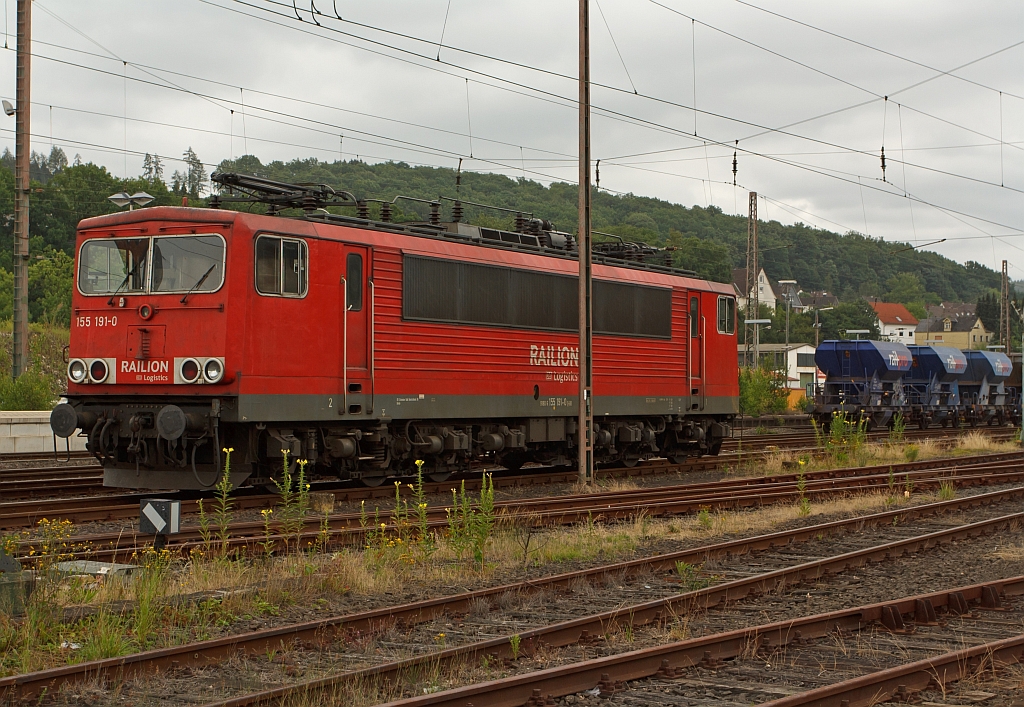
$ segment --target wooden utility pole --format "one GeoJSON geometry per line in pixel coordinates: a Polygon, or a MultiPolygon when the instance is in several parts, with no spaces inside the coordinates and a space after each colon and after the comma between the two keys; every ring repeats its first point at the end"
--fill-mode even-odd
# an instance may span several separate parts
{"type": "Polygon", "coordinates": [[[1000,341],[1004,346],[1004,351],[1008,356],[1012,351],[1012,342],[1011,344],[1012,333],[1010,309],[1010,293],[1008,273],[1008,261],[1003,259],[1002,264],[1001,299],[1000,306],[1000,341]]]}
{"type": "Polygon", "coordinates": [[[593,481],[593,470],[592,349],[592,255],[591,251],[590,128],[589,0],[579,0],[579,213],[578,236],[579,271],[579,397],[578,423],[579,459],[578,475],[581,483],[588,484],[593,481]]]}
{"type": "Polygon", "coordinates": [[[14,283],[13,322],[13,377],[19,377],[28,367],[28,286],[30,159],[30,80],[31,0],[17,0],[16,92],[15,211],[13,261],[14,283]]]}
{"type": "MultiPolygon", "coordinates": [[[[757,192],[749,192],[748,235],[746,267],[746,290],[747,304],[745,318],[751,320],[759,318],[758,267],[757,203],[757,192]]],[[[751,358],[751,354],[757,334],[757,325],[747,324],[744,331],[745,352],[744,361],[746,365],[756,367],[759,362],[751,358]]]]}

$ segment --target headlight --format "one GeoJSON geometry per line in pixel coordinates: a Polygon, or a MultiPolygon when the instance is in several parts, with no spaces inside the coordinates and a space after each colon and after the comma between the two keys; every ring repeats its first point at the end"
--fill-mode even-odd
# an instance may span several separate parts
{"type": "Polygon", "coordinates": [[[84,382],[88,373],[88,368],[85,363],[85,362],[80,359],[72,359],[68,365],[67,374],[69,379],[75,383],[80,383],[84,382]]]}
{"type": "Polygon", "coordinates": [[[89,365],[89,374],[90,380],[94,383],[103,383],[107,378],[109,372],[108,367],[105,361],[101,359],[96,359],[89,365]]]}
{"type": "Polygon", "coordinates": [[[198,381],[201,371],[199,363],[194,359],[186,359],[181,363],[180,370],[180,376],[184,383],[194,383],[198,381]]]}
{"type": "Polygon", "coordinates": [[[203,370],[203,376],[208,383],[217,383],[223,376],[224,370],[223,365],[217,358],[210,358],[205,364],[203,370]]]}

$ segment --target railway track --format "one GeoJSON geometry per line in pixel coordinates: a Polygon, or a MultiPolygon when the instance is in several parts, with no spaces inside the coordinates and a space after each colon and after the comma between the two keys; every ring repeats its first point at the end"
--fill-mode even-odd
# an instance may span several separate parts
{"type": "MultiPolygon", "coordinates": [[[[71,465],[0,469],[0,498],[9,499],[61,495],[103,490],[103,471],[100,465],[91,463],[92,455],[73,452],[71,465]]],[[[633,476],[664,472],[669,465],[674,470],[701,470],[739,463],[750,453],[766,451],[813,452],[818,450],[818,440],[813,432],[786,433],[737,436],[724,442],[722,454],[717,457],[692,458],[680,464],[674,464],[662,459],[649,460],[631,468],[605,468],[598,471],[600,477],[633,476]]],[[[932,430],[908,430],[903,434],[908,441],[930,439],[946,442],[957,439],[963,430],[936,429],[932,430]]],[[[353,498],[372,498],[390,495],[390,491],[363,487],[344,489],[353,498]]],[[[0,463],[14,463],[27,461],[53,459],[52,455],[40,454],[0,455],[0,463]]],[[[1015,431],[1005,428],[987,428],[980,428],[998,442],[1015,438],[1015,431]]],[[[556,483],[562,480],[573,481],[577,478],[572,471],[556,471],[545,477],[538,477],[545,483],[556,483]]],[[[887,432],[873,432],[868,434],[869,441],[887,440],[887,432]]],[[[526,482],[527,475],[504,471],[519,484],[526,482]]],[[[344,487],[344,482],[330,482],[320,485],[325,488],[344,487]]],[[[456,476],[455,480],[476,478],[478,471],[471,475],[456,476]]],[[[503,474],[499,468],[491,470],[503,474]]]]}
{"type": "MultiPolygon", "coordinates": [[[[947,459],[818,472],[802,476],[793,474],[771,477],[754,477],[705,483],[545,497],[495,503],[495,516],[538,526],[567,525],[582,522],[626,520],[639,516],[662,517],[695,513],[703,509],[714,510],[758,507],[775,503],[794,503],[804,496],[813,501],[840,494],[886,492],[896,496],[911,486],[916,490],[937,489],[943,482],[963,487],[1024,481],[1024,451],[951,460],[947,459]]],[[[115,532],[78,535],[71,542],[85,549],[77,553],[82,558],[124,562],[152,540],[121,529],[115,532]]],[[[315,542],[326,526],[333,546],[362,542],[366,532],[367,516],[359,513],[337,513],[324,518],[307,517],[298,541],[315,542]]],[[[264,522],[234,522],[229,528],[231,535],[227,543],[230,550],[251,551],[271,540],[283,547],[287,544],[278,524],[272,524],[270,539],[264,522]]],[[[185,527],[167,546],[172,550],[185,553],[203,544],[199,527],[185,527]]],[[[433,507],[427,512],[428,529],[442,532],[448,525],[448,506],[433,507]]],[[[0,518],[0,524],[8,524],[34,517],[38,511],[22,507],[16,512],[0,518]]],[[[33,540],[22,541],[19,554],[24,558],[33,554],[33,540]]],[[[138,510],[138,502],[123,509],[134,517],[138,510]]],[[[101,504],[92,508],[98,515],[112,509],[101,504]]],[[[250,507],[263,507],[260,497],[252,497],[250,507]]],[[[395,527],[385,520],[386,531],[394,533],[395,527]]]]}
{"type": "MultiPolygon", "coordinates": [[[[70,498],[36,499],[29,501],[6,500],[0,503],[0,531],[28,527],[45,517],[58,517],[81,523],[138,518],[138,500],[160,493],[119,493],[112,488],[109,493],[70,498]]],[[[102,490],[102,468],[97,465],[78,468],[52,467],[30,471],[24,477],[6,479],[0,471],[0,499],[22,499],[54,489],[92,490],[93,482],[102,490]]],[[[651,460],[635,467],[598,470],[598,478],[626,478],[711,469],[738,464],[743,461],[743,454],[725,453],[717,457],[704,457],[677,464],[664,459],[651,460]]],[[[494,471],[493,480],[496,488],[502,488],[575,482],[578,478],[574,470],[541,470],[517,473],[499,469],[494,471]]],[[[394,487],[375,488],[346,486],[336,483],[321,483],[316,488],[333,493],[337,502],[343,503],[394,497],[394,487]]],[[[266,508],[277,504],[277,494],[252,494],[250,490],[244,489],[233,497],[237,509],[266,508]]],[[[477,490],[481,482],[479,473],[439,482],[427,482],[424,487],[426,494],[447,493],[453,486],[464,482],[469,490],[477,490]]],[[[888,465],[898,473],[928,467],[935,461],[888,465]]],[[[183,514],[194,513],[198,510],[196,501],[180,494],[169,494],[183,499],[183,514]]],[[[777,446],[759,438],[760,450],[774,451],[777,446]]],[[[805,478],[814,479],[817,473],[809,473],[805,478]]],[[[715,482],[720,488],[726,482],[715,482]]],[[[830,477],[835,472],[822,472],[830,477]]],[[[994,435],[1000,439],[1005,433],[994,435]]]]}
{"type": "MultiPolygon", "coordinates": [[[[1020,625],[1024,612],[1024,577],[1019,577],[958,587],[772,623],[753,626],[591,660],[420,697],[389,702],[387,707],[463,707],[469,703],[505,707],[557,705],[553,697],[590,691],[606,705],[716,705],[725,702],[780,707],[836,705],[866,707],[888,701],[910,703],[921,700],[917,693],[929,689],[945,693],[945,685],[961,678],[1021,661],[1024,641],[1020,625]],[[843,646],[856,640],[896,652],[888,661],[851,655],[843,646]],[[861,674],[829,685],[829,675],[861,674]],[[900,659],[908,661],[883,670],[870,670],[880,662],[899,663],[900,659]]],[[[236,707],[249,703],[237,699],[214,704],[236,707]]]]}
{"type": "MultiPolygon", "coordinates": [[[[873,563],[897,560],[912,553],[928,553],[969,539],[1006,532],[1024,519],[1024,513],[1005,513],[1006,504],[1024,500],[1024,486],[974,496],[862,516],[545,577],[453,595],[153,651],[0,679],[0,699],[30,699],[89,678],[128,678],[192,667],[210,669],[221,661],[242,654],[259,657],[275,651],[324,652],[334,641],[390,635],[397,626],[414,633],[403,642],[428,646],[439,621],[445,621],[453,641],[462,632],[464,644],[398,660],[361,667],[267,691],[229,698],[213,703],[219,707],[271,704],[311,692],[337,694],[347,686],[382,681],[395,683],[429,665],[478,665],[485,655],[500,660],[566,646],[594,647],[611,634],[654,627],[709,609],[726,609],[755,596],[773,596],[782,587],[830,580],[873,563]],[[729,557],[729,571],[713,585],[690,591],[672,571],[682,563],[712,563],[729,557]],[[541,606],[552,603],[556,593],[570,591],[588,600],[569,602],[577,614],[546,623],[541,606]],[[505,626],[494,617],[511,612],[505,601],[508,596],[519,597],[535,626],[524,626],[522,617],[505,626]],[[983,520],[949,527],[950,515],[966,511],[989,515],[983,520]],[[579,617],[580,609],[595,609],[603,603],[610,608],[579,617]],[[840,548],[822,553],[819,546],[826,541],[840,548]],[[623,595],[619,584],[637,587],[635,593],[623,595]],[[498,636],[480,640],[476,635],[497,632],[498,636]],[[533,597],[537,595],[548,597],[541,605],[533,597]],[[483,627],[475,633],[468,627],[475,623],[483,627]],[[519,637],[513,649],[512,634],[519,637]]],[[[480,685],[414,699],[409,705],[526,704],[538,688],[543,698],[594,689],[600,674],[584,671],[570,679],[574,666],[563,666],[555,683],[544,682],[547,671],[509,679],[510,691],[480,692],[480,685]]],[[[656,659],[649,673],[629,674],[630,679],[653,675],[667,658],[674,670],[684,660],[667,654],[656,659]]],[[[1024,579],[994,588],[1010,595],[1024,591],[1024,579]]],[[[599,671],[613,676],[612,681],[625,679],[604,663],[599,671]]],[[[215,679],[204,671],[204,682],[215,679]]],[[[800,637],[791,631],[788,640],[800,637]]],[[[968,602],[976,597],[965,592],[968,602]]]]}

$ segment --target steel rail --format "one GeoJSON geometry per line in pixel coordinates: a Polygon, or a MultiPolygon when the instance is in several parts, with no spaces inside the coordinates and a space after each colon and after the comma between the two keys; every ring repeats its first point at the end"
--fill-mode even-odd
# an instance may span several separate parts
{"type": "MultiPolygon", "coordinates": [[[[907,553],[930,549],[955,540],[966,539],[1008,528],[1024,519],[1024,513],[1017,513],[868,548],[698,590],[557,625],[520,633],[522,645],[537,645],[540,638],[548,645],[558,646],[579,641],[583,630],[594,636],[617,627],[617,622],[625,620],[632,626],[664,622],[681,611],[711,608],[775,590],[780,586],[814,580],[869,563],[892,559],[907,553]]],[[[629,680],[655,675],[667,658],[667,668],[698,664],[701,659],[719,657],[712,653],[696,659],[684,651],[687,641],[679,643],[617,655],[387,703],[387,707],[465,707],[470,704],[492,707],[519,707],[536,695],[538,705],[546,698],[567,695],[606,685],[611,692],[615,680],[629,680]]]]}
{"type": "MultiPolygon", "coordinates": [[[[42,500],[0,502],[0,529],[28,527],[44,517],[61,517],[77,523],[103,521],[138,517],[138,500],[152,496],[153,492],[128,493],[42,500]]],[[[943,459],[936,459],[885,465],[805,472],[802,477],[807,481],[868,473],[873,470],[903,474],[908,471],[933,468],[954,462],[962,468],[986,461],[1024,459],[1024,451],[943,459]]],[[[533,473],[499,476],[493,478],[496,488],[575,482],[577,475],[573,472],[533,473]]],[[[763,485],[796,480],[798,475],[790,473],[761,477],[749,477],[685,485],[694,488],[721,489],[763,485]]],[[[394,497],[394,488],[369,488],[331,489],[329,483],[317,488],[334,494],[336,501],[347,502],[366,499],[394,497]]],[[[279,500],[277,494],[236,495],[232,498],[237,507],[246,508],[275,506],[279,500]]],[[[644,473],[662,473],[690,466],[673,464],[667,460],[652,461],[644,473]]],[[[447,493],[456,481],[424,483],[425,494],[447,493]]],[[[182,505],[183,514],[198,512],[196,500],[184,499],[182,505]]],[[[621,472],[637,469],[613,469],[598,475],[603,476],[632,475],[621,472]]],[[[479,488],[480,480],[478,475],[467,480],[467,490],[479,488]]],[[[412,493],[406,485],[400,489],[405,497],[412,493]]],[[[4,497],[3,482],[0,482],[0,498],[4,497]]]]}
{"type": "MultiPolygon", "coordinates": [[[[752,488],[745,494],[733,490],[692,492],[687,485],[667,488],[544,498],[495,504],[495,514],[504,520],[551,526],[598,520],[603,522],[634,518],[641,513],[649,517],[663,517],[698,512],[704,509],[734,509],[760,507],[774,503],[796,501],[803,497],[818,499],[845,493],[893,492],[902,489],[903,480],[884,474],[873,474],[867,477],[822,480],[801,490],[799,481],[781,484],[774,488],[752,488]]],[[[1024,479],[1024,465],[1003,461],[1005,472],[997,463],[976,465],[972,467],[948,467],[913,473],[911,480],[917,490],[940,487],[944,481],[959,486],[991,485],[1024,479]]],[[[128,557],[149,540],[136,534],[121,532],[73,536],[72,543],[85,549],[73,554],[82,558],[113,560],[128,557]]],[[[365,536],[364,518],[357,513],[329,516],[326,520],[332,544],[341,544],[361,541],[365,536]]],[[[229,549],[250,548],[267,540],[265,525],[259,522],[241,522],[230,525],[232,536],[228,541],[229,549]]],[[[191,527],[183,530],[168,547],[183,553],[201,545],[199,528],[191,527]]],[[[300,541],[315,541],[322,534],[321,519],[309,518],[299,536],[300,541]]],[[[431,531],[447,528],[446,510],[440,508],[429,513],[428,527],[431,531]]],[[[20,554],[26,557],[34,546],[34,539],[19,542],[20,554]]],[[[279,524],[274,524],[271,539],[283,546],[279,524]]],[[[393,533],[397,528],[388,522],[386,530],[393,533]]]]}
{"type": "MultiPolygon", "coordinates": [[[[752,652],[767,652],[841,631],[859,631],[869,625],[879,624],[892,629],[905,625],[903,617],[923,624],[931,622],[936,614],[964,613],[972,607],[999,608],[1004,598],[1024,595],[1024,575],[1006,579],[933,592],[719,633],[508,678],[496,694],[491,690],[482,693],[473,686],[455,689],[465,694],[439,703],[414,699],[389,702],[388,707],[436,706],[457,707],[472,704],[518,707],[524,704],[542,704],[548,698],[598,688],[602,698],[621,689],[623,681],[652,677],[667,679],[680,677],[683,670],[697,666],[713,667],[721,661],[752,652]],[[558,686],[551,692],[551,683],[558,686]]],[[[504,636],[434,653],[205,704],[201,707],[246,707],[269,704],[306,693],[338,688],[343,683],[396,681],[407,671],[429,665],[461,663],[470,664],[486,655],[497,658],[510,657],[512,652],[509,636],[504,636]]],[[[783,707],[822,703],[817,699],[790,703],[787,699],[762,704],[783,707]]],[[[866,701],[861,703],[866,707],[876,703],[866,701]]]]}
{"type": "MultiPolygon", "coordinates": [[[[787,546],[844,530],[897,523],[1024,498],[1024,486],[1011,489],[867,515],[648,557],[405,604],[344,615],[120,657],[77,664],[0,679],[0,698],[29,698],[90,677],[129,677],[160,669],[211,664],[241,652],[260,653],[289,642],[311,639],[341,630],[375,631],[399,621],[407,625],[425,622],[444,614],[466,612],[475,602],[496,600],[505,593],[530,592],[568,587],[580,580],[596,581],[609,576],[632,575],[642,571],[672,570],[678,561],[699,564],[713,558],[787,546]]],[[[599,614],[594,625],[636,618],[645,620],[665,615],[666,608],[677,612],[691,605],[715,606],[724,601],[741,598],[765,583],[788,581],[816,571],[811,565],[826,563],[821,560],[668,598],[673,603],[652,609],[651,603],[614,613],[612,618],[599,614]]],[[[886,545],[858,552],[868,557],[892,551],[886,545]]],[[[577,642],[585,629],[570,627],[568,631],[558,631],[577,642]]],[[[840,562],[857,563],[856,553],[847,553],[840,562]]],[[[944,533],[962,532],[967,526],[960,526],[944,533]]],[[[997,519],[974,525],[996,524],[997,519]]],[[[554,634],[544,637],[547,642],[554,640],[554,634]]]]}
{"type": "Polygon", "coordinates": [[[848,707],[869,707],[890,700],[913,703],[917,693],[927,689],[940,689],[945,685],[982,672],[991,672],[1024,660],[1024,634],[1013,637],[978,645],[840,682],[781,699],[761,703],[761,707],[798,707],[804,705],[844,705],[848,707]]]}
{"type": "MultiPolygon", "coordinates": [[[[42,478],[35,476],[41,469],[0,470],[0,498],[27,499],[43,493],[51,498],[32,502],[39,504],[34,514],[31,510],[20,513],[9,503],[0,503],[0,530],[30,526],[42,517],[58,516],[77,522],[89,522],[137,517],[135,503],[143,492],[122,494],[119,499],[114,490],[103,496],[102,507],[92,505],[84,498],[52,498],[52,493],[94,490],[102,492],[102,467],[94,465],[73,466],[46,468],[45,472],[59,475],[42,478]],[[96,476],[81,476],[94,471],[96,476]],[[5,474],[14,478],[4,480],[5,474]],[[71,475],[75,478],[60,478],[71,475]]],[[[674,463],[666,459],[647,460],[633,467],[609,467],[596,470],[601,478],[640,477],[667,473],[714,469],[742,462],[745,455],[774,452],[780,440],[779,435],[760,435],[750,439],[763,439],[759,448],[740,453],[727,452],[716,457],[695,457],[681,463],[674,463]]],[[[575,471],[553,471],[548,467],[522,473],[498,469],[491,470],[496,487],[503,487],[571,483],[578,479],[575,471]]],[[[335,487],[346,482],[318,482],[318,490],[334,491],[339,500],[350,501],[389,497],[394,495],[389,487],[335,487]]],[[[478,472],[456,475],[454,479],[443,482],[427,482],[425,486],[427,494],[447,491],[453,482],[466,482],[467,489],[474,490],[482,483],[478,472]]],[[[194,505],[185,505],[185,513],[195,511],[194,505]]],[[[273,506],[275,495],[264,496],[273,506]]],[[[403,487],[402,492],[408,496],[409,490],[403,487]]],[[[818,451],[815,446],[806,451],[818,451]]]]}

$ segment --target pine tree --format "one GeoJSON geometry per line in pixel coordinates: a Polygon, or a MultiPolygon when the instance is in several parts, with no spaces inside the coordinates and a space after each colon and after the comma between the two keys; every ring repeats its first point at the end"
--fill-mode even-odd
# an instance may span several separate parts
{"type": "Polygon", "coordinates": [[[182,157],[187,166],[187,170],[184,180],[184,187],[190,197],[197,198],[206,190],[207,177],[204,165],[190,146],[182,157]]]}
{"type": "Polygon", "coordinates": [[[47,161],[47,165],[50,172],[54,175],[59,173],[68,167],[68,159],[64,151],[59,146],[53,146],[47,161]]]}
{"type": "Polygon", "coordinates": [[[163,167],[162,162],[159,156],[146,153],[143,162],[143,178],[148,181],[162,181],[163,173],[163,167]]]}

